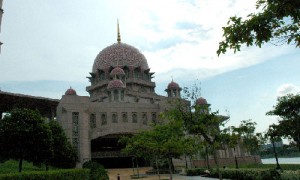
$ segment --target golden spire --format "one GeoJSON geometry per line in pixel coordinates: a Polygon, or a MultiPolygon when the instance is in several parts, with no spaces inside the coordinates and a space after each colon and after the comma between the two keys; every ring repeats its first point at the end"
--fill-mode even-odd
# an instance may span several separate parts
{"type": "Polygon", "coordinates": [[[117,19],[117,42],[120,43],[121,43],[121,39],[119,26],[119,22],[117,19]]]}

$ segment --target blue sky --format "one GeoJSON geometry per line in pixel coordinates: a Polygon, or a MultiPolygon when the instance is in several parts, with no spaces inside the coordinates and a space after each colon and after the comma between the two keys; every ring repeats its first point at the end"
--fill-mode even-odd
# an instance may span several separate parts
{"type": "Polygon", "coordinates": [[[230,51],[226,54],[219,57],[215,54],[222,37],[222,27],[226,25],[229,17],[236,15],[244,17],[248,14],[255,11],[255,0],[242,1],[230,0],[185,0],[144,1],[132,0],[105,0],[101,1],[95,0],[82,1],[78,0],[46,0],[42,1],[30,0],[4,0],[3,5],[4,12],[0,37],[3,44],[0,59],[0,87],[2,91],[54,98],[59,99],[71,85],[79,95],[87,95],[84,88],[89,85],[87,77],[92,69],[93,62],[97,54],[104,48],[116,42],[116,23],[119,18],[122,42],[135,46],[146,56],[151,71],[155,72],[156,92],[165,96],[164,90],[172,78],[183,87],[201,82],[201,94],[211,105],[213,111],[219,110],[221,114],[229,114],[231,118],[228,125],[238,125],[241,120],[252,119],[257,123],[257,131],[263,131],[267,129],[268,125],[276,121],[276,117],[264,116],[276,103],[276,98],[287,93],[295,93],[300,91],[299,50],[291,45],[276,46],[266,43],[262,48],[252,47],[242,47],[242,51],[235,54],[230,51]]]}

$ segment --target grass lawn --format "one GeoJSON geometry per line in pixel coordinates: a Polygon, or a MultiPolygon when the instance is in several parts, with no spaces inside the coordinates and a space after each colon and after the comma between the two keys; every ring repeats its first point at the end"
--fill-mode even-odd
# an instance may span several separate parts
{"type": "MultiPolygon", "coordinates": [[[[12,160],[10,160],[3,163],[0,163],[0,174],[10,173],[14,173],[18,172],[18,161],[12,160]]],[[[33,166],[33,164],[26,161],[23,161],[23,167],[22,171],[26,172],[27,171],[44,171],[45,169],[45,168],[43,165],[40,169],[39,167],[33,166]]]]}

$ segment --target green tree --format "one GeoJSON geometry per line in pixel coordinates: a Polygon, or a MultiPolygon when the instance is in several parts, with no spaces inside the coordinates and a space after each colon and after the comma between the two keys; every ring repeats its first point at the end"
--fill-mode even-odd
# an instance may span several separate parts
{"type": "MultiPolygon", "coordinates": [[[[171,178],[174,169],[173,168],[172,158],[178,158],[186,152],[190,152],[190,149],[185,151],[186,140],[191,143],[192,141],[186,137],[183,131],[183,126],[182,122],[172,119],[168,119],[168,121],[163,124],[157,124],[153,125],[152,129],[140,132],[132,137],[127,137],[121,138],[120,142],[126,143],[126,147],[122,150],[128,154],[133,154],[138,157],[144,157],[149,159],[151,158],[155,159],[157,168],[158,167],[157,163],[159,159],[166,159],[168,163],[171,178]]],[[[169,116],[162,118],[171,118],[169,116]]]]}
{"type": "Polygon", "coordinates": [[[251,154],[254,154],[258,152],[261,142],[260,143],[261,138],[261,134],[259,133],[255,133],[256,126],[256,122],[252,122],[252,121],[250,118],[249,120],[245,120],[241,121],[241,123],[238,128],[235,128],[234,132],[238,133],[241,138],[242,142],[241,141],[242,146],[248,150],[251,154]]]}
{"type": "Polygon", "coordinates": [[[237,146],[241,141],[241,136],[238,132],[238,128],[234,127],[235,126],[232,126],[225,128],[222,130],[223,136],[223,140],[226,149],[227,145],[228,147],[233,148],[235,161],[236,169],[238,169],[239,168],[238,163],[236,152],[236,148],[237,146]]]}
{"type": "Polygon", "coordinates": [[[268,115],[275,115],[280,117],[279,123],[278,125],[279,133],[283,136],[288,138],[292,140],[296,143],[299,150],[300,152],[300,94],[288,94],[288,95],[280,97],[279,96],[277,100],[277,104],[273,107],[274,109],[266,113],[268,115]]]}
{"type": "Polygon", "coordinates": [[[207,149],[209,148],[212,152],[215,162],[217,166],[217,170],[219,175],[219,178],[222,179],[221,173],[219,169],[220,168],[219,161],[219,155],[218,150],[222,149],[224,144],[224,134],[219,127],[224,127],[227,122],[229,118],[228,116],[222,116],[218,114],[218,111],[214,112],[210,112],[210,105],[206,103],[202,104],[198,104],[197,102],[199,99],[201,93],[201,89],[199,85],[195,84],[190,88],[186,88],[188,87],[183,88],[183,93],[184,93],[183,97],[191,102],[192,106],[186,101],[179,100],[171,102],[174,108],[168,112],[173,115],[176,119],[180,119],[183,121],[185,129],[188,134],[196,135],[205,142],[203,143],[207,149]]]}
{"type": "Polygon", "coordinates": [[[271,125],[270,125],[266,134],[265,133],[266,138],[270,140],[271,143],[273,148],[274,154],[276,161],[277,166],[276,169],[281,169],[280,165],[279,165],[277,153],[275,145],[275,142],[277,142],[281,140],[281,136],[282,136],[280,131],[280,127],[277,125],[273,124],[271,125]]]}
{"type": "Polygon", "coordinates": [[[199,136],[200,138],[202,137],[212,150],[215,162],[217,166],[217,170],[219,175],[219,178],[222,179],[222,177],[219,168],[220,167],[219,162],[219,155],[217,150],[221,149],[223,148],[224,138],[224,134],[221,132],[220,127],[224,127],[229,117],[223,116],[218,115],[218,112],[210,112],[209,105],[210,104],[199,105],[195,104],[189,112],[185,111],[188,114],[183,116],[185,121],[185,126],[187,130],[190,134],[194,134],[199,136]]]}
{"type": "Polygon", "coordinates": [[[241,123],[238,127],[232,126],[226,128],[222,130],[222,133],[224,133],[223,138],[225,142],[225,144],[232,148],[233,148],[235,155],[235,160],[236,168],[238,168],[238,163],[236,155],[236,149],[237,145],[239,145],[247,150],[252,154],[257,153],[260,147],[260,146],[263,142],[261,133],[255,133],[255,129],[256,123],[249,119],[250,120],[245,120],[241,121],[241,123]]]}
{"type": "Polygon", "coordinates": [[[49,165],[60,168],[74,168],[76,164],[77,155],[75,150],[72,146],[68,140],[66,135],[62,128],[58,123],[57,121],[51,120],[49,123],[50,128],[52,133],[52,138],[53,142],[52,147],[53,151],[53,155],[49,157],[51,158],[49,160],[49,165]]]}
{"type": "Polygon", "coordinates": [[[243,20],[241,17],[230,17],[226,27],[223,27],[223,36],[225,39],[219,43],[219,47],[216,54],[220,55],[222,53],[224,54],[228,48],[234,50],[234,52],[239,51],[242,44],[249,46],[255,45],[259,47],[264,43],[266,43],[272,40],[274,44],[278,45],[285,44],[285,43],[289,44],[293,43],[296,47],[300,47],[300,23],[299,25],[300,17],[300,0],[257,0],[256,7],[259,10],[258,13],[252,13],[248,15],[246,19],[243,20]]]}
{"type": "Polygon", "coordinates": [[[1,120],[0,121],[0,153],[4,158],[9,159],[14,159],[19,161],[19,172],[23,171],[22,170],[22,166],[23,160],[25,160],[36,163],[45,163],[48,161],[48,157],[52,155],[52,150],[51,148],[52,144],[51,131],[49,127],[45,122],[41,115],[36,111],[28,109],[14,109],[1,120]]]}

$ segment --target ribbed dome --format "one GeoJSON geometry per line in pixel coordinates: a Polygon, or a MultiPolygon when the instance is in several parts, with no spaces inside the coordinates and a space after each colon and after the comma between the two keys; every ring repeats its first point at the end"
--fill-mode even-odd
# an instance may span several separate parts
{"type": "Polygon", "coordinates": [[[201,97],[197,99],[196,102],[197,105],[207,105],[208,104],[206,99],[202,97],[201,97]]]}
{"type": "Polygon", "coordinates": [[[76,91],[70,87],[65,93],[65,95],[77,95],[76,91]]]}
{"type": "Polygon", "coordinates": [[[173,81],[169,83],[167,89],[181,89],[179,85],[177,85],[179,84],[173,81]]]}
{"type": "Polygon", "coordinates": [[[107,89],[120,88],[125,88],[125,86],[121,80],[116,80],[118,79],[114,80],[113,80],[108,83],[107,89]]]}
{"type": "Polygon", "coordinates": [[[132,67],[140,67],[143,69],[149,69],[146,58],[145,57],[139,50],[132,46],[124,43],[116,43],[103,49],[97,56],[94,62],[92,72],[94,73],[99,69],[106,69],[111,67],[121,67],[125,66],[132,67]]]}
{"type": "Polygon", "coordinates": [[[118,75],[125,75],[125,73],[123,69],[119,67],[117,67],[113,69],[110,73],[111,76],[118,75]]]}

